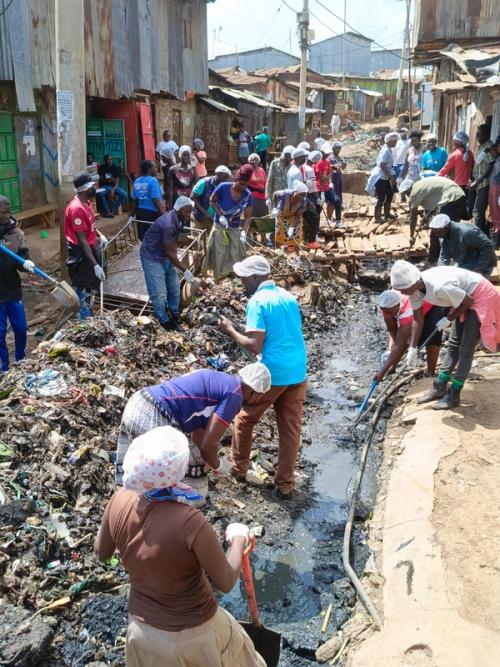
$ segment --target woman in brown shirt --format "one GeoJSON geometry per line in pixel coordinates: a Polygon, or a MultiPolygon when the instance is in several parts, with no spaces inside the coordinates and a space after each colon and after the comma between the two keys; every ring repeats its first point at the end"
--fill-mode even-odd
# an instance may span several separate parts
{"type": "Polygon", "coordinates": [[[212,527],[202,513],[188,504],[197,493],[181,483],[188,465],[189,451],[187,437],[170,426],[163,426],[140,436],[133,441],[124,459],[123,487],[117,490],[106,507],[95,546],[96,555],[102,560],[108,560],[117,548],[130,578],[129,610],[130,620],[127,636],[126,663],[128,667],[234,667],[265,667],[265,662],[256,652],[250,639],[233,617],[218,605],[210,583],[223,592],[230,592],[239,576],[243,551],[247,542],[248,528],[241,524],[230,524],[226,532],[226,540],[231,545],[225,554],[212,527]]]}

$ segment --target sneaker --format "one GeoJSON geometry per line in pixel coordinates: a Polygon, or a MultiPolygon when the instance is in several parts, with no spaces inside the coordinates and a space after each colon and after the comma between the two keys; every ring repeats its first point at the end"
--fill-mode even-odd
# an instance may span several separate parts
{"type": "Polygon", "coordinates": [[[340,221],[337,221],[336,224],[336,228],[339,229],[343,229],[345,228],[344,224],[340,221]]]}
{"type": "Polygon", "coordinates": [[[252,486],[262,487],[266,484],[260,477],[253,472],[249,471],[244,475],[238,474],[233,468],[231,471],[232,476],[239,482],[246,483],[252,486]]]}

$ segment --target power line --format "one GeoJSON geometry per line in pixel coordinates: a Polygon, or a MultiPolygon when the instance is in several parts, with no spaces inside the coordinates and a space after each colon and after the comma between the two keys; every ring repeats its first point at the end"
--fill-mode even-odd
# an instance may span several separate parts
{"type": "Polygon", "coordinates": [[[10,0],[10,1],[6,7],[4,7],[4,0],[2,0],[2,10],[0,13],[0,18],[5,14],[12,4],[13,4],[14,0],[10,0]]]}

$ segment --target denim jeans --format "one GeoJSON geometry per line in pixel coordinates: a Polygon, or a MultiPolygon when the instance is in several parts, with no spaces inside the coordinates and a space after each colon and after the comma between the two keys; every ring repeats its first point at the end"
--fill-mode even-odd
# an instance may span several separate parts
{"type": "MultiPolygon", "coordinates": [[[[105,214],[108,214],[110,211],[107,198],[107,194],[114,188],[110,185],[101,186],[104,192],[97,192],[96,195],[100,210],[105,214]]],[[[127,198],[127,194],[121,187],[116,187],[115,192],[116,198],[113,204],[112,211],[114,214],[127,198]]]]}
{"type": "Polygon", "coordinates": [[[445,357],[441,366],[441,371],[445,371],[451,373],[455,370],[455,378],[463,382],[467,379],[472,363],[475,350],[481,338],[480,329],[481,324],[474,310],[468,309],[465,313],[465,318],[463,323],[458,320],[453,321],[449,337],[447,349],[445,357]]]}
{"type": "Polygon", "coordinates": [[[78,296],[80,302],[79,315],[79,320],[84,320],[92,316],[91,301],[91,292],[82,287],[75,287],[75,290],[78,296]]]}
{"type": "Polygon", "coordinates": [[[162,261],[154,261],[141,257],[141,262],[143,269],[149,296],[151,302],[155,313],[161,323],[167,322],[172,318],[178,317],[180,301],[180,287],[179,278],[176,270],[170,260],[166,259],[162,261]]]}
{"type": "Polygon", "coordinates": [[[6,372],[9,368],[9,354],[6,342],[7,326],[8,320],[10,322],[14,336],[15,346],[15,359],[18,361],[25,357],[25,351],[27,335],[27,325],[23,302],[19,301],[0,302],[0,353],[1,369],[6,372]]]}

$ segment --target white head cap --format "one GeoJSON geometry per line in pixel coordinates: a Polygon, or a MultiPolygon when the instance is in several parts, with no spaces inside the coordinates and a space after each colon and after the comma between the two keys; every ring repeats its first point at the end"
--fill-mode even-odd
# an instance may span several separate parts
{"type": "Polygon", "coordinates": [[[192,151],[190,146],[188,145],[182,145],[179,149],[178,154],[179,152],[179,156],[186,152],[188,152],[190,155],[192,151]]]}
{"type": "Polygon", "coordinates": [[[321,151],[317,150],[315,150],[309,153],[309,161],[314,164],[320,160],[322,156],[321,151]]]}
{"type": "Polygon", "coordinates": [[[399,133],[394,131],[387,133],[384,137],[384,141],[387,142],[394,139],[399,139],[399,133]]]}
{"type": "Polygon", "coordinates": [[[281,156],[282,157],[287,154],[290,155],[292,155],[295,148],[293,145],[288,145],[284,147],[282,151],[281,156]]]}
{"type": "Polygon", "coordinates": [[[271,272],[271,268],[267,259],[260,255],[250,255],[240,262],[235,263],[233,266],[234,273],[239,277],[248,277],[254,275],[269,275],[271,272]]]}
{"type": "Polygon", "coordinates": [[[378,305],[382,308],[391,308],[401,303],[401,294],[394,289],[384,290],[379,296],[378,299],[378,305]]]}
{"type": "Polygon", "coordinates": [[[332,145],[333,150],[334,149],[336,148],[340,148],[342,147],[342,143],[340,141],[336,140],[335,140],[332,145]]]}
{"type": "Polygon", "coordinates": [[[449,216],[445,214],[438,214],[432,219],[429,225],[429,229],[442,229],[450,224],[451,220],[449,216]]]}
{"type": "Polygon", "coordinates": [[[324,142],[321,147],[320,149],[322,153],[326,154],[330,154],[334,151],[330,142],[324,142]]]}
{"type": "Polygon", "coordinates": [[[163,426],[151,430],[146,433],[135,438],[128,449],[123,462],[123,487],[140,494],[153,489],[160,489],[174,486],[182,480],[186,474],[189,458],[189,447],[187,438],[184,434],[170,426],[163,426]]]}
{"type": "Polygon", "coordinates": [[[194,203],[189,197],[183,196],[179,196],[176,200],[174,204],[174,208],[177,212],[178,211],[182,208],[189,206],[190,206],[194,207],[194,203]]]}
{"type": "Polygon", "coordinates": [[[296,193],[305,193],[309,192],[307,187],[303,182],[296,180],[293,184],[293,191],[296,193]]]}
{"type": "Polygon", "coordinates": [[[259,163],[260,161],[260,157],[257,153],[253,153],[249,155],[247,161],[248,159],[248,163],[249,162],[253,160],[258,160],[259,163]]]}
{"type": "Polygon", "coordinates": [[[302,148],[308,151],[310,150],[310,145],[307,141],[303,141],[298,144],[297,148],[302,148]]]}
{"type": "Polygon", "coordinates": [[[398,187],[400,193],[403,193],[408,191],[412,188],[413,184],[412,180],[408,178],[405,178],[398,187]]]}
{"type": "Polygon", "coordinates": [[[427,140],[437,140],[437,135],[434,133],[429,133],[427,137],[427,140]]]}
{"type": "Polygon", "coordinates": [[[293,159],[299,158],[302,157],[307,157],[309,154],[309,150],[301,147],[299,146],[293,150],[292,154],[291,154],[293,159]]]}
{"type": "Polygon", "coordinates": [[[221,173],[226,175],[231,176],[231,171],[227,166],[223,165],[218,165],[220,166],[217,166],[214,173],[221,173]]]}
{"type": "Polygon", "coordinates": [[[396,290],[406,289],[414,285],[420,278],[421,274],[417,267],[405,260],[397,260],[391,270],[391,286],[396,290]]]}
{"type": "Polygon", "coordinates": [[[238,374],[244,383],[250,387],[254,391],[258,393],[264,393],[270,390],[271,384],[271,374],[268,368],[262,362],[258,362],[249,364],[238,371],[238,374]]]}

